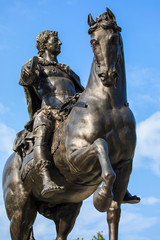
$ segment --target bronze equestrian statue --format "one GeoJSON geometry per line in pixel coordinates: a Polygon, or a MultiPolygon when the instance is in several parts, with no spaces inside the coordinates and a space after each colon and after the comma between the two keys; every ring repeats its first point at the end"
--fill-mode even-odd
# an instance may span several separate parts
{"type": "Polygon", "coordinates": [[[27,104],[30,117],[30,121],[26,124],[25,129],[18,133],[14,146],[15,151],[8,160],[5,166],[3,174],[3,183],[4,197],[7,214],[11,222],[10,229],[12,240],[34,240],[32,228],[37,212],[54,221],[56,225],[57,235],[56,240],[65,240],[72,229],[81,207],[82,201],[94,193],[93,198],[94,205],[98,211],[107,212],[107,219],[109,227],[109,240],[118,240],[118,227],[122,202],[139,202],[139,198],[128,193],[127,188],[131,172],[136,140],[134,117],[127,102],[124,57],[122,40],[120,35],[121,29],[117,24],[113,13],[109,9],[97,18],[95,22],[89,13],[88,17],[89,31],[94,56],[89,79],[86,89],[81,86],[79,78],[67,65],[58,64],[57,56],[60,52],[61,43],[56,32],[45,31],[37,36],[37,47],[39,51],[39,57],[35,57],[22,67],[20,83],[24,88],[27,100],[27,104]]]}

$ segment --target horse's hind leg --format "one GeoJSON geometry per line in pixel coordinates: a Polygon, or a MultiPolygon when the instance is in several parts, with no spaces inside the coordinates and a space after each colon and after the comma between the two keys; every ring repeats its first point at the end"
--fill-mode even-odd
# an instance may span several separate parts
{"type": "Polygon", "coordinates": [[[32,228],[36,215],[36,209],[34,201],[30,197],[24,198],[27,196],[22,196],[20,195],[21,200],[18,202],[17,203],[17,209],[15,209],[14,213],[11,219],[10,230],[12,240],[34,240],[32,228]]]}
{"type": "Polygon", "coordinates": [[[132,160],[130,161],[120,168],[116,170],[116,180],[113,187],[114,199],[112,202],[111,207],[108,209],[107,214],[107,219],[109,227],[109,240],[118,240],[118,229],[120,217],[121,209],[121,204],[122,202],[127,189],[128,184],[130,175],[132,168],[132,160]]]}
{"type": "Polygon", "coordinates": [[[75,223],[77,217],[79,213],[82,203],[82,202],[78,203],[73,203],[61,204],[63,205],[59,208],[58,209],[58,213],[55,220],[57,232],[57,236],[56,240],[67,240],[67,237],[68,235],[71,231],[75,223]]]}
{"type": "Polygon", "coordinates": [[[56,240],[66,240],[68,235],[71,231],[75,223],[75,221],[79,213],[82,203],[82,202],[78,203],[67,203],[59,204],[53,207],[49,207],[48,204],[43,204],[45,203],[40,204],[38,208],[39,213],[48,218],[54,221],[56,225],[57,235],[57,236],[56,240]]]}
{"type": "Polygon", "coordinates": [[[97,159],[100,165],[101,174],[103,182],[103,186],[99,188],[98,189],[95,193],[94,196],[94,204],[97,210],[101,211],[102,212],[107,210],[107,209],[110,205],[113,197],[112,194],[112,190],[113,184],[115,180],[115,174],[113,170],[109,159],[108,152],[108,146],[107,142],[103,139],[100,138],[96,140],[91,145],[75,151],[67,154],[69,162],[71,163],[71,171],[73,171],[73,173],[79,172],[88,173],[95,169],[95,165],[97,164],[97,159]]]}
{"type": "Polygon", "coordinates": [[[10,227],[11,239],[14,240],[29,240],[34,239],[30,237],[32,237],[32,233],[31,229],[36,216],[37,211],[36,208],[35,203],[29,192],[25,189],[24,184],[21,179],[19,172],[19,169],[21,165],[21,160],[15,152],[14,154],[12,154],[8,160],[4,169],[3,176],[3,195],[7,214],[10,221],[10,227]]]}
{"type": "Polygon", "coordinates": [[[32,227],[29,232],[29,235],[27,240],[35,240],[33,232],[33,227],[32,227]]]}

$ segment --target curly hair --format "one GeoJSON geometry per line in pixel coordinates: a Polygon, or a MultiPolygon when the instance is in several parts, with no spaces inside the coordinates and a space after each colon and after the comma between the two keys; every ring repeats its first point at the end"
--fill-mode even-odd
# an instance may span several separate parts
{"type": "Polygon", "coordinates": [[[48,40],[51,35],[54,36],[58,36],[58,32],[54,31],[47,30],[43,31],[37,36],[36,41],[36,48],[38,49],[38,53],[39,57],[43,57],[43,54],[46,48],[46,44],[48,40]]]}

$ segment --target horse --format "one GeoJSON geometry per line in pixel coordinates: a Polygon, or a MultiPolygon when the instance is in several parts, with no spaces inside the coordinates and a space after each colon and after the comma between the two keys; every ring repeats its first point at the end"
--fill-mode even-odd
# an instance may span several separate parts
{"type": "Polygon", "coordinates": [[[82,204],[83,200],[87,198],[93,194],[93,202],[95,207],[98,211],[107,213],[107,220],[109,228],[109,240],[118,240],[118,228],[121,211],[121,204],[127,189],[129,179],[132,169],[132,165],[136,142],[135,121],[133,114],[130,109],[127,101],[125,68],[123,46],[121,35],[121,29],[117,24],[114,14],[107,8],[106,12],[102,14],[94,21],[90,13],[88,19],[90,39],[91,44],[94,55],[87,87],[73,107],[68,117],[55,132],[53,138],[53,164],[52,179],[59,185],[64,185],[64,191],[60,192],[56,192],[47,198],[41,197],[42,183],[37,171],[34,167],[27,173],[27,177],[22,182],[20,171],[23,162],[17,153],[13,153],[9,158],[5,166],[3,174],[3,186],[5,206],[10,223],[10,232],[12,240],[34,240],[32,227],[36,218],[37,212],[54,221],[56,225],[57,236],[55,240],[66,240],[74,225],[82,204]]]}

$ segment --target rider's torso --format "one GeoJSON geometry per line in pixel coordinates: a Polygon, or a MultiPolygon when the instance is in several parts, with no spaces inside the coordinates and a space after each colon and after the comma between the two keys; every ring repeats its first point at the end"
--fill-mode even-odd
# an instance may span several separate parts
{"type": "Polygon", "coordinates": [[[38,80],[35,84],[36,91],[39,97],[42,101],[42,107],[45,105],[53,107],[58,107],[60,106],[69,99],[69,97],[73,96],[76,92],[75,87],[72,80],[71,79],[68,74],[59,69],[54,66],[50,65],[51,66],[43,66],[43,73],[41,77],[39,82],[38,80]]]}

